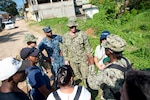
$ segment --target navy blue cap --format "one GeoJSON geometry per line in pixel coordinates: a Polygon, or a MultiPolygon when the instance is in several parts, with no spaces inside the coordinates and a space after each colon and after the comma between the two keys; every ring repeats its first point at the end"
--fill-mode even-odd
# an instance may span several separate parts
{"type": "Polygon", "coordinates": [[[46,34],[47,33],[51,31],[53,30],[49,27],[51,26],[47,26],[43,28],[43,30],[46,34]]]}
{"type": "Polygon", "coordinates": [[[34,57],[38,56],[39,52],[40,51],[36,48],[32,48],[26,47],[22,49],[20,53],[21,58],[24,60],[29,56],[33,56],[34,57]]]}
{"type": "Polygon", "coordinates": [[[100,40],[105,39],[106,39],[109,34],[110,36],[110,32],[106,30],[102,32],[100,36],[100,40]]]}

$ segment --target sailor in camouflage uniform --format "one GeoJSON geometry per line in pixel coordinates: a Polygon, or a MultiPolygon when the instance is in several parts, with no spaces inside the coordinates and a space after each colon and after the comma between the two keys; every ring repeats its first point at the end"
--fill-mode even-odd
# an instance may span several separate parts
{"type": "Polygon", "coordinates": [[[122,67],[126,68],[127,66],[128,65],[126,60],[122,58],[122,53],[124,50],[125,45],[126,47],[126,41],[120,37],[116,35],[112,34],[107,37],[107,41],[104,47],[105,47],[105,52],[108,57],[110,57],[110,62],[103,71],[102,71],[97,74],[96,75],[94,71],[91,71],[89,76],[88,77],[88,83],[91,88],[95,90],[103,89],[103,96],[105,100],[115,100],[117,95],[119,96],[118,94],[121,87],[122,87],[122,83],[124,78],[124,72],[123,72],[120,70],[113,68],[107,68],[109,65],[114,64],[120,65],[122,67]]]}
{"type": "Polygon", "coordinates": [[[75,80],[79,79],[83,80],[85,87],[86,85],[86,80],[88,73],[88,61],[91,57],[92,59],[91,53],[91,49],[90,44],[88,38],[88,37],[85,32],[78,30],[76,28],[78,24],[76,23],[76,19],[69,19],[67,26],[69,27],[69,32],[66,33],[63,37],[63,55],[65,60],[65,64],[69,65],[70,64],[73,69],[75,76],[75,80]]]}

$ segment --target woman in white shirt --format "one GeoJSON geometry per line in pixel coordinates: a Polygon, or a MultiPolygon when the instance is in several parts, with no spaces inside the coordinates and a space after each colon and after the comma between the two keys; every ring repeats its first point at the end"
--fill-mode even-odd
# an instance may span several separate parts
{"type": "Polygon", "coordinates": [[[94,57],[94,62],[97,67],[99,70],[103,70],[105,68],[105,64],[104,66],[103,60],[108,56],[105,54],[105,48],[102,46],[105,44],[107,36],[111,34],[110,33],[109,31],[103,31],[100,36],[100,44],[96,47],[94,57]]]}
{"type": "Polygon", "coordinates": [[[64,65],[58,69],[57,78],[56,76],[57,80],[57,83],[60,88],[60,89],[57,90],[57,91],[50,93],[47,99],[48,100],[91,100],[91,93],[85,88],[81,86],[73,86],[72,83],[73,85],[73,80],[74,74],[72,69],[71,66],[67,65],[64,65]]]}

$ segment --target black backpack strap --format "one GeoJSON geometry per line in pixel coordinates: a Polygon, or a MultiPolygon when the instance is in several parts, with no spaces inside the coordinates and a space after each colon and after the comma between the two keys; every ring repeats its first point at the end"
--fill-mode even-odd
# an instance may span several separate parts
{"type": "Polygon", "coordinates": [[[127,70],[130,69],[132,69],[133,62],[131,65],[129,62],[125,57],[121,57],[126,61],[127,65],[127,70]]]}
{"type": "Polygon", "coordinates": [[[126,61],[127,67],[123,67],[119,65],[115,64],[112,64],[105,68],[114,68],[122,71],[123,72],[128,71],[126,70],[132,69],[132,64],[130,64],[128,60],[124,57],[121,57],[126,61]]]}
{"type": "Polygon", "coordinates": [[[74,98],[74,100],[78,100],[80,96],[82,90],[82,86],[78,86],[78,88],[76,94],[74,98]]]}
{"type": "MultiPolygon", "coordinates": [[[[78,86],[78,88],[76,94],[74,98],[74,100],[78,100],[80,96],[82,90],[82,86],[78,86]]],[[[54,93],[53,91],[53,96],[54,96],[56,100],[61,100],[61,99],[58,94],[56,90],[54,93]]]]}
{"type": "Polygon", "coordinates": [[[54,93],[53,91],[53,96],[54,96],[56,100],[61,100],[61,99],[58,94],[56,90],[54,93]]]}
{"type": "Polygon", "coordinates": [[[122,71],[123,72],[127,71],[128,69],[119,65],[115,64],[112,64],[107,67],[105,68],[114,68],[122,71]]]}

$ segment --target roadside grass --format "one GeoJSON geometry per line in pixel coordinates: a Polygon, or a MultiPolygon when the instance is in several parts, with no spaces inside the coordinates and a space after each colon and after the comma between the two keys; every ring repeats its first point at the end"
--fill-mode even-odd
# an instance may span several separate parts
{"type": "Polygon", "coordinates": [[[37,24],[44,27],[45,26],[51,26],[51,27],[53,31],[53,33],[58,33],[62,35],[65,34],[66,30],[67,32],[68,27],[66,26],[67,22],[68,19],[65,17],[61,18],[55,18],[49,19],[45,19],[42,21],[38,23],[37,24]]]}
{"type": "MultiPolygon", "coordinates": [[[[92,53],[94,54],[94,51],[96,47],[99,43],[99,36],[103,30],[109,30],[111,33],[116,34],[120,36],[126,40],[127,44],[127,46],[123,54],[124,54],[125,57],[129,58],[130,62],[133,63],[133,67],[136,69],[145,70],[149,70],[150,68],[149,64],[150,54],[150,15],[150,10],[148,10],[137,14],[127,14],[117,19],[113,20],[108,20],[108,22],[105,18],[104,20],[100,18],[100,15],[96,14],[93,19],[87,19],[86,21],[79,18],[78,20],[77,18],[78,25],[79,23],[78,28],[81,30],[86,31],[90,28],[94,33],[91,35],[89,35],[89,40],[91,44],[92,49],[93,49],[92,53]]],[[[68,18],[62,17],[64,18],[58,18],[46,19],[40,22],[31,22],[30,25],[36,25],[44,27],[45,26],[49,25],[52,27],[53,31],[53,33],[58,33],[63,36],[68,30],[67,23],[68,18]]],[[[98,91],[90,90],[92,93],[93,99],[91,100],[100,100],[99,96],[98,91]]]]}

